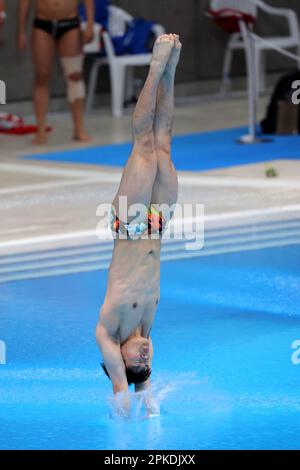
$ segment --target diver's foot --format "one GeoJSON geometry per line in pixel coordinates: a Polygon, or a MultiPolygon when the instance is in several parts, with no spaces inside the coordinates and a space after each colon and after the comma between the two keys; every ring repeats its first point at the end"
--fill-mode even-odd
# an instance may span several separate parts
{"type": "Polygon", "coordinates": [[[84,143],[88,143],[92,141],[92,138],[83,130],[79,130],[81,131],[75,131],[74,136],[74,140],[78,142],[84,143]]]}
{"type": "Polygon", "coordinates": [[[171,72],[175,73],[179,60],[182,46],[179,36],[175,34],[173,34],[174,44],[174,46],[170,55],[166,68],[169,72],[171,72]]]}
{"type": "Polygon", "coordinates": [[[34,139],[32,140],[32,144],[35,145],[43,145],[47,144],[48,140],[47,131],[45,130],[40,130],[42,131],[37,131],[37,132],[34,139]]]}
{"type": "Polygon", "coordinates": [[[158,72],[162,74],[163,73],[168,62],[173,49],[174,49],[174,39],[173,35],[163,34],[157,38],[154,45],[150,67],[158,72]]]}

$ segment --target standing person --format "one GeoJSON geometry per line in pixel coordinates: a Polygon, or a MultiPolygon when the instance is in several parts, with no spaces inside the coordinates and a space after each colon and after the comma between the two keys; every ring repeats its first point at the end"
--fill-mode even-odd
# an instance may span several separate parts
{"type": "MultiPolygon", "coordinates": [[[[177,35],[165,34],[156,39],[148,76],[135,108],[133,119],[134,146],[124,170],[118,192],[113,202],[112,229],[116,236],[111,265],[109,270],[107,290],[96,331],[96,338],[102,354],[104,371],[111,380],[114,393],[127,392],[129,383],[135,383],[135,391],[143,391],[149,387],[153,349],[150,334],[159,300],[160,282],[160,261],[161,235],[172,214],[178,191],[177,174],[171,159],[171,139],[174,105],[174,80],[181,49],[181,44],[177,35]],[[129,210],[138,204],[141,209],[139,219],[134,219],[129,216],[129,210]],[[123,197],[127,198],[127,213],[121,209],[123,197]]],[[[128,406],[125,399],[125,413],[128,406]]]]}
{"type": "MultiPolygon", "coordinates": [[[[33,143],[38,144],[43,144],[47,143],[46,117],[49,95],[49,85],[55,53],[59,56],[64,73],[68,92],[68,97],[74,125],[74,139],[81,142],[88,142],[90,138],[85,131],[83,122],[85,95],[85,86],[83,78],[83,56],[82,45],[93,40],[94,10],[94,0],[84,0],[87,14],[87,29],[82,33],[80,29],[80,23],[78,13],[78,0],[34,0],[35,16],[32,29],[31,44],[35,76],[33,99],[34,103],[34,109],[37,122],[37,133],[33,143]]],[[[19,0],[19,17],[18,48],[23,51],[27,48],[26,24],[32,0],[19,0]]]]}

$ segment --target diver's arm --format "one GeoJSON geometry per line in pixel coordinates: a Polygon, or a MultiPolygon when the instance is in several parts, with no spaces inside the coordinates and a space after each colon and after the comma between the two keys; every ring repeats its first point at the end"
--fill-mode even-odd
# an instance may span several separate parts
{"type": "Polygon", "coordinates": [[[18,46],[20,50],[25,50],[27,46],[26,30],[26,26],[27,20],[31,5],[31,0],[19,0],[19,4],[18,25],[18,46]]]}
{"type": "Polygon", "coordinates": [[[102,357],[113,386],[114,400],[114,408],[117,416],[128,417],[130,413],[130,396],[128,392],[128,384],[126,376],[124,362],[120,350],[120,346],[109,333],[104,325],[98,322],[96,333],[97,342],[101,351],[102,357]]]}
{"type": "Polygon", "coordinates": [[[83,40],[85,44],[89,43],[93,40],[94,32],[94,14],[95,16],[94,7],[94,0],[84,0],[84,4],[86,12],[86,19],[87,25],[86,23],[86,28],[83,33],[83,40]]]}
{"type": "Polygon", "coordinates": [[[94,23],[95,9],[94,4],[94,0],[84,0],[84,4],[86,12],[86,16],[87,24],[88,26],[93,27],[94,23]]]}
{"type": "Polygon", "coordinates": [[[4,21],[5,17],[6,17],[5,12],[5,7],[4,0],[0,0],[0,27],[4,21]]]}
{"type": "Polygon", "coordinates": [[[19,34],[21,31],[21,33],[25,32],[27,20],[31,5],[32,1],[33,0],[19,0],[19,9],[18,22],[18,26],[19,34]]]}
{"type": "Polygon", "coordinates": [[[138,384],[135,384],[135,392],[142,392],[150,388],[151,385],[150,378],[146,381],[138,384]]]}
{"type": "MultiPolygon", "coordinates": [[[[135,384],[135,392],[141,392],[146,390],[151,387],[149,386],[151,385],[150,378],[146,380],[146,381],[139,384],[135,384]]],[[[150,368],[152,367],[153,353],[153,345],[150,335],[149,338],[149,364],[150,368]]]]}
{"type": "Polygon", "coordinates": [[[115,394],[119,392],[126,392],[128,389],[128,384],[125,371],[125,367],[123,359],[121,354],[120,347],[119,343],[114,339],[103,324],[99,323],[97,327],[96,335],[98,344],[100,348],[103,360],[113,385],[113,390],[115,394]]]}
{"type": "MultiPolygon", "coordinates": [[[[135,392],[139,393],[140,392],[147,392],[142,395],[142,397],[147,413],[148,417],[158,416],[160,414],[159,405],[155,400],[155,399],[152,394],[151,388],[151,384],[150,377],[148,380],[144,382],[139,384],[135,384],[135,392]]],[[[151,338],[149,337],[150,348],[149,349],[149,356],[150,354],[149,363],[150,367],[152,367],[153,351],[153,346],[151,338]]]]}

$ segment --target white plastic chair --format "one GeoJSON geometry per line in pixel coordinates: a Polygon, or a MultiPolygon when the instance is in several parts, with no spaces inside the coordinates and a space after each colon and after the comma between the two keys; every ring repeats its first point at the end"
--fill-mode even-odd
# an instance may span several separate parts
{"type": "MultiPolygon", "coordinates": [[[[118,117],[123,116],[123,105],[126,95],[133,90],[133,67],[142,66],[146,66],[150,64],[151,57],[151,53],[131,55],[126,55],[116,56],[111,36],[120,36],[124,34],[128,23],[133,20],[133,17],[122,9],[116,6],[110,5],[109,10],[108,31],[103,31],[102,35],[106,56],[101,58],[97,57],[94,61],[92,67],[88,86],[87,107],[87,113],[91,110],[93,105],[99,72],[99,68],[103,65],[109,65],[110,73],[112,112],[113,116],[118,117]]],[[[153,32],[156,37],[166,32],[161,25],[155,24],[153,27],[153,32]]]]}
{"type": "MultiPolygon", "coordinates": [[[[273,7],[260,0],[233,0],[236,6],[235,8],[239,10],[239,4],[244,5],[248,2],[252,8],[253,14],[256,18],[259,10],[271,15],[280,17],[287,22],[289,33],[285,36],[281,36],[267,37],[268,44],[261,42],[257,42],[255,49],[255,65],[257,89],[257,93],[263,93],[266,88],[266,51],[272,50],[272,45],[286,50],[291,49],[296,49],[300,57],[300,32],[298,19],[296,13],[290,9],[273,7]]],[[[240,33],[235,33],[230,36],[226,49],[223,67],[222,78],[221,93],[226,93],[230,84],[230,73],[234,51],[239,50],[245,50],[245,43],[240,33]]],[[[231,4],[230,0],[222,0],[223,9],[227,4],[231,4]]],[[[214,0],[210,3],[212,4],[217,2],[214,0]]],[[[299,65],[300,68],[300,60],[299,65]]]]}

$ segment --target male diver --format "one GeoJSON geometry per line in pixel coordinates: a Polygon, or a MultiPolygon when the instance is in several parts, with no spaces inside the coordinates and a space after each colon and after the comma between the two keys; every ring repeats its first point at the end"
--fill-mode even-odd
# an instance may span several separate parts
{"type": "Polygon", "coordinates": [[[125,167],[117,194],[112,205],[113,210],[111,225],[115,236],[113,254],[108,277],[108,284],[105,299],[101,309],[96,331],[96,339],[102,354],[104,371],[111,380],[114,393],[127,392],[129,384],[133,383],[137,392],[145,390],[149,387],[153,349],[150,333],[160,296],[160,255],[162,234],[172,215],[172,210],[163,213],[162,207],[173,208],[177,200],[178,187],[177,174],[171,159],[171,138],[174,108],[174,80],[181,49],[181,44],[178,36],[173,34],[164,34],[156,40],[147,79],[138,100],[133,117],[133,132],[134,140],[132,152],[125,167]],[[139,217],[134,219],[129,212],[125,213],[121,206],[125,198],[129,209],[139,206],[139,217]]]}
{"type": "MultiPolygon", "coordinates": [[[[55,54],[58,54],[64,73],[68,94],[68,100],[72,114],[74,129],[74,139],[83,142],[88,142],[90,138],[85,131],[83,122],[85,94],[85,86],[83,76],[83,56],[82,45],[93,40],[94,14],[94,5],[93,0],[84,0],[87,14],[87,27],[85,31],[81,32],[78,12],[79,0],[34,0],[35,15],[32,27],[31,46],[35,77],[33,98],[34,108],[37,124],[37,132],[33,143],[41,145],[47,143],[46,117],[49,95],[49,85],[55,54]]],[[[23,52],[27,47],[26,25],[30,7],[32,0],[19,0],[19,13],[18,46],[23,52]]]]}

